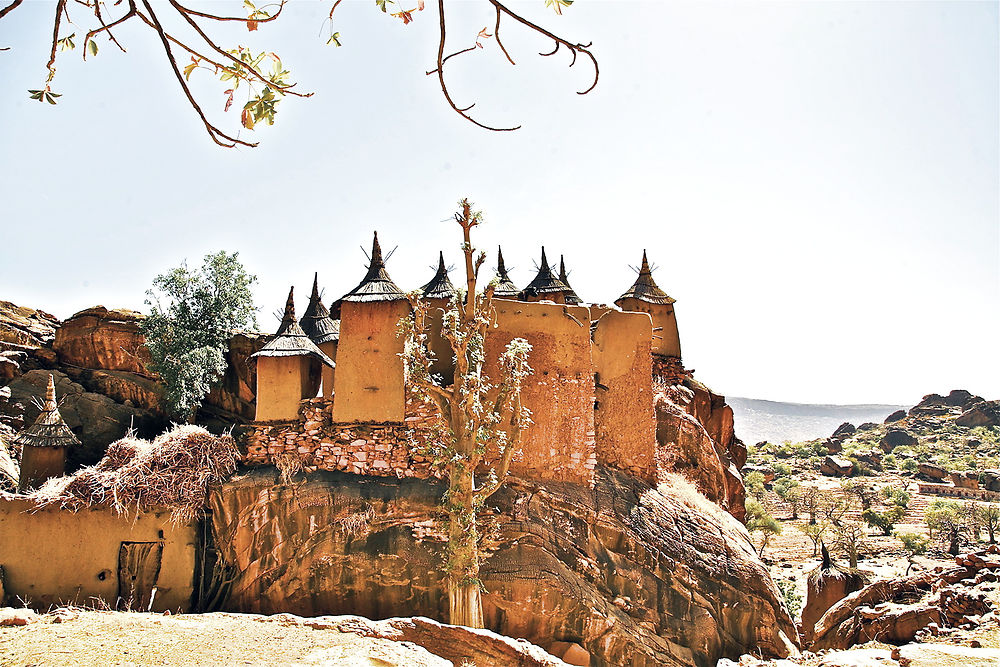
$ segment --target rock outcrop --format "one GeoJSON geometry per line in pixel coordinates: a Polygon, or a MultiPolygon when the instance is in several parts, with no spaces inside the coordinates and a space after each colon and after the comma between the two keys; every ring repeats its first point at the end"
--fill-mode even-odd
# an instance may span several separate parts
{"type": "Polygon", "coordinates": [[[687,378],[683,384],[661,387],[654,398],[657,423],[657,466],[660,471],[679,473],[694,483],[705,496],[718,504],[742,521],[745,516],[745,490],[740,470],[746,463],[747,449],[735,435],[732,409],[725,402],[725,398],[712,392],[691,378],[687,378]]]}
{"type": "Polygon", "coordinates": [[[963,412],[955,421],[956,425],[968,427],[993,427],[1000,426],[1000,401],[983,401],[974,404],[963,412]]]}
{"type": "Polygon", "coordinates": [[[831,561],[826,545],[822,547],[823,560],[821,565],[809,573],[807,580],[807,593],[801,616],[801,633],[804,644],[811,642],[815,625],[829,609],[850,594],[860,590],[870,582],[870,577],[860,570],[840,567],[831,561]]]}
{"type": "MultiPolygon", "coordinates": [[[[512,478],[490,501],[495,528],[484,541],[488,557],[482,570],[485,618],[489,629],[548,647],[554,642],[577,643],[591,655],[593,665],[712,665],[722,656],[736,656],[752,647],[774,657],[794,653],[795,630],[776,587],[756,555],[743,525],[708,501],[679,475],[655,488],[599,465],[594,488],[568,483],[532,483],[512,478]]],[[[313,615],[350,611],[374,618],[419,615],[444,619],[448,603],[439,568],[443,539],[439,484],[422,480],[365,477],[320,471],[293,485],[280,485],[277,470],[264,467],[232,480],[210,499],[215,540],[234,579],[228,610],[313,615]]]]}
{"type": "Polygon", "coordinates": [[[53,347],[61,364],[84,369],[99,369],[107,371],[122,371],[148,377],[156,376],[145,368],[151,360],[138,324],[145,318],[142,314],[128,309],[108,309],[103,306],[96,306],[76,313],[64,322],[56,331],[53,347]]]}
{"type": "Polygon", "coordinates": [[[819,470],[821,474],[829,476],[843,477],[848,476],[854,471],[854,463],[848,459],[839,456],[829,455],[824,458],[819,470]]]}

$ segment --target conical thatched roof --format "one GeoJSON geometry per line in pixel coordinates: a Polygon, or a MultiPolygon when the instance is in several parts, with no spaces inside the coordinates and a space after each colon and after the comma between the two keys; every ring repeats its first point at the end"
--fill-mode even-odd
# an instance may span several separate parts
{"type": "Polygon", "coordinates": [[[518,299],[520,291],[509,277],[507,271],[502,254],[502,250],[498,246],[497,274],[499,281],[494,290],[494,297],[501,298],[518,299]]]}
{"type": "Polygon", "coordinates": [[[318,287],[318,272],[314,277],[314,282],[312,292],[308,306],[303,316],[299,321],[301,328],[312,341],[317,345],[331,341],[338,341],[340,333],[339,322],[332,319],[328,310],[321,302],[318,287]]]}
{"type": "Polygon", "coordinates": [[[406,294],[391,280],[386,270],[376,232],[374,237],[370,264],[366,275],[359,285],[343,297],[340,301],[365,302],[407,300],[406,294]]]}
{"type": "Polygon", "coordinates": [[[295,319],[294,300],[294,288],[291,288],[288,297],[283,318],[275,337],[260,350],[251,356],[251,358],[270,357],[310,356],[331,367],[335,367],[335,363],[315,345],[295,319]]]}
{"type": "Polygon", "coordinates": [[[568,287],[552,273],[547,261],[544,246],[542,250],[541,264],[537,275],[528,285],[523,291],[525,295],[530,296],[559,293],[567,293],[568,287]]]}
{"type": "Polygon", "coordinates": [[[676,300],[667,295],[663,290],[658,287],[652,277],[645,250],[644,251],[640,271],[636,281],[616,302],[629,298],[633,298],[647,303],[656,304],[673,304],[676,300]]]}
{"type": "Polygon", "coordinates": [[[32,426],[18,434],[14,439],[12,443],[26,447],[64,447],[81,444],[63,419],[58,409],[56,398],[54,376],[50,374],[45,403],[41,412],[32,426]]]}
{"type": "Polygon", "coordinates": [[[431,281],[421,288],[423,298],[428,299],[450,299],[457,293],[451,281],[444,263],[443,252],[439,253],[439,263],[437,271],[431,281]]]}
{"type": "Polygon", "coordinates": [[[564,294],[565,303],[568,304],[575,305],[583,303],[582,299],[577,294],[573,288],[569,284],[565,267],[564,259],[562,255],[560,255],[560,264],[559,279],[567,288],[564,294]]]}

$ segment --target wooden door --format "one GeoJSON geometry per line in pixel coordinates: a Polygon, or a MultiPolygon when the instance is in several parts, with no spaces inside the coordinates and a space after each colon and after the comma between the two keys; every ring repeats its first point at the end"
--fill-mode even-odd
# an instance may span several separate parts
{"type": "Polygon", "coordinates": [[[163,546],[162,542],[122,542],[119,553],[118,576],[119,585],[118,604],[119,609],[135,611],[149,611],[160,571],[163,546]]]}

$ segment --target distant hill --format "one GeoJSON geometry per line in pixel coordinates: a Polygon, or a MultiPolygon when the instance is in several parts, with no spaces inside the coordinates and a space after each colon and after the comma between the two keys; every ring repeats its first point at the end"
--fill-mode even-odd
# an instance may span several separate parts
{"type": "Polygon", "coordinates": [[[736,435],[749,445],[765,440],[774,443],[780,443],[786,440],[796,442],[830,436],[841,423],[850,422],[856,426],[865,422],[881,423],[891,413],[910,406],[886,405],[838,405],[789,403],[739,397],[726,397],[734,412],[736,435]]]}

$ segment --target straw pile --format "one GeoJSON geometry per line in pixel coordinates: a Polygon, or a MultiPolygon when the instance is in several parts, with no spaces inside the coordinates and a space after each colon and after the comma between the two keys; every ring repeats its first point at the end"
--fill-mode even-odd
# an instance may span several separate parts
{"type": "Polygon", "coordinates": [[[121,515],[131,511],[144,511],[155,507],[171,509],[171,521],[181,523],[193,520],[205,505],[208,488],[226,480],[235,470],[239,454],[232,436],[216,436],[197,426],[179,425],[150,442],[130,435],[110,445],[104,458],[94,466],[84,468],[69,476],[51,479],[30,495],[41,507],[57,504],[66,509],[76,510],[97,505],[106,505],[121,515]]]}

